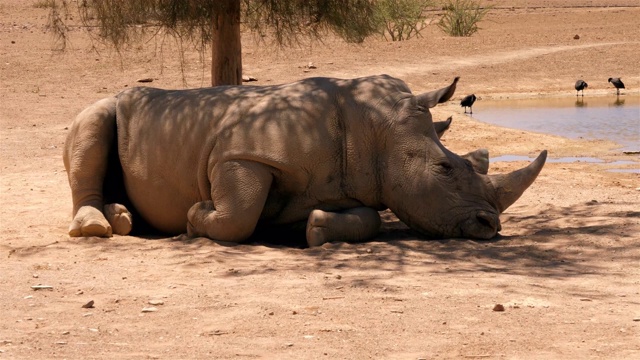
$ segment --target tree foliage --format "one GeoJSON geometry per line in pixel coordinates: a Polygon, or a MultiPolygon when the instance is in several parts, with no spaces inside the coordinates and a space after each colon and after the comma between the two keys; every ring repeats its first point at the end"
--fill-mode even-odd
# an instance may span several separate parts
{"type": "MultiPolygon", "coordinates": [[[[226,13],[225,5],[229,1],[205,0],[78,0],[78,9],[83,26],[97,27],[99,31],[99,38],[119,49],[148,35],[158,34],[159,29],[164,29],[166,33],[186,42],[205,46],[210,43],[212,36],[212,21],[226,13]]],[[[289,45],[293,43],[301,36],[320,37],[324,31],[333,31],[349,42],[361,42],[368,36],[376,32],[376,24],[373,18],[374,2],[367,0],[235,0],[241,4],[241,20],[244,27],[260,35],[273,35],[278,44],[289,45]]],[[[50,13],[50,24],[59,24],[53,27],[55,33],[65,38],[64,16],[69,10],[69,0],[49,0],[53,3],[50,13]]]]}
{"type": "MultiPolygon", "coordinates": [[[[111,45],[119,52],[125,47],[159,35],[176,38],[181,46],[192,45],[203,54],[208,47],[212,49],[212,85],[240,83],[241,76],[240,26],[258,35],[258,39],[268,38],[280,45],[291,45],[303,38],[319,39],[328,32],[333,32],[349,42],[359,43],[372,34],[388,32],[393,40],[404,40],[417,35],[424,25],[423,10],[432,0],[74,0],[77,4],[77,10],[82,26],[98,29],[96,39],[111,45]]],[[[45,0],[50,8],[49,26],[64,46],[68,40],[67,26],[64,20],[69,17],[71,0],[45,0]]]]}

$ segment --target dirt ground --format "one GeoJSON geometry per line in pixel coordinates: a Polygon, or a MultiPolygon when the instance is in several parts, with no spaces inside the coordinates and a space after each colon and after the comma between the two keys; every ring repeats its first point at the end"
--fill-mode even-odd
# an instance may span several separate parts
{"type": "MultiPolygon", "coordinates": [[[[258,242],[228,248],[205,239],[117,237],[109,238],[69,238],[66,231],[71,219],[71,199],[61,155],[68,124],[86,106],[151,76],[154,87],[185,88],[174,44],[154,41],[125,51],[122,58],[100,44],[93,50],[86,30],[73,28],[70,47],[63,53],[52,51],[52,37],[45,30],[47,10],[32,6],[36,1],[4,0],[0,4],[0,272],[0,358],[130,359],[247,358],[300,359],[421,359],[444,358],[535,359],[640,358],[640,174],[607,171],[612,165],[583,163],[547,163],[535,183],[501,217],[504,226],[500,236],[487,242],[462,239],[423,241],[388,213],[382,234],[370,242],[354,244],[337,243],[310,250],[258,242]],[[53,289],[33,290],[33,285],[49,285],[53,289]],[[493,311],[495,304],[504,305],[504,311],[493,311]],[[81,307],[92,300],[93,308],[81,307]]],[[[486,125],[464,115],[458,104],[461,97],[472,92],[483,98],[575,96],[573,85],[579,77],[590,83],[584,97],[616,95],[606,78],[621,77],[627,85],[626,96],[640,90],[640,8],[635,0],[605,1],[587,0],[491,1],[494,7],[476,35],[469,38],[448,38],[432,25],[423,31],[424,37],[396,43],[373,38],[357,46],[331,38],[280,51],[244,38],[244,73],[258,78],[257,84],[283,83],[311,76],[353,77],[383,73],[403,78],[415,92],[436,89],[461,76],[455,99],[433,110],[437,120],[453,115],[452,130],[445,135],[444,144],[458,154],[483,147],[496,154],[534,155],[547,148],[550,157],[583,156],[639,161],[638,155],[624,155],[609,141],[577,140],[486,125]],[[317,69],[304,68],[311,61],[317,69]]],[[[188,87],[205,86],[209,81],[208,68],[198,61],[198,54],[187,49],[184,78],[188,87]]],[[[518,162],[492,163],[490,173],[506,172],[525,165],[518,162]]],[[[473,109],[482,112],[482,100],[473,109]]]]}

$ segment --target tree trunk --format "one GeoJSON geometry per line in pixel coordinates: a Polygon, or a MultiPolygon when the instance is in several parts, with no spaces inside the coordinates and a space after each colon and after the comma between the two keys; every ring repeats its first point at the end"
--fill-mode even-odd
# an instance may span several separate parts
{"type": "Polygon", "coordinates": [[[225,85],[238,85],[242,83],[241,35],[240,32],[240,0],[217,0],[220,1],[219,9],[212,20],[212,86],[225,85]]]}

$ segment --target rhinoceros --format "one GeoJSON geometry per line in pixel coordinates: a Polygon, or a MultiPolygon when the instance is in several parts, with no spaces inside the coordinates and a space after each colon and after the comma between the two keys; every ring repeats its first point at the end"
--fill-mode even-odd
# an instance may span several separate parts
{"type": "MultiPolygon", "coordinates": [[[[68,230],[71,237],[127,235],[135,225],[131,212],[161,232],[238,243],[250,237],[258,225],[303,225],[308,245],[315,246],[332,241],[362,241],[376,236],[381,226],[379,211],[389,209],[402,221],[425,238],[459,237],[481,239],[493,238],[501,229],[499,215],[520,197],[541,171],[546,159],[546,149],[526,167],[507,174],[485,175],[486,166],[473,166],[472,161],[452,153],[441,144],[429,109],[450,99],[455,92],[458,76],[449,86],[415,96],[402,80],[385,74],[351,79],[315,77],[287,84],[268,86],[232,86],[179,90],[168,90],[146,87],[132,88],[98,101],[80,113],[70,127],[63,154],[72,195],[74,217],[68,230]]],[[[486,152],[473,153],[484,159],[486,152]]]]}

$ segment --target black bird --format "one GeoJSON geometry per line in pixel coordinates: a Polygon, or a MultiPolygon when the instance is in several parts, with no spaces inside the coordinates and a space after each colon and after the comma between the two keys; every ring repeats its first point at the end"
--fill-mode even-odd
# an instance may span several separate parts
{"type": "Polygon", "coordinates": [[[576,97],[581,90],[582,92],[582,96],[584,96],[584,89],[587,88],[588,88],[588,84],[584,81],[582,80],[578,80],[575,84],[575,88],[577,92],[576,95],[576,97]]]}
{"type": "Polygon", "coordinates": [[[619,90],[621,89],[625,89],[625,85],[624,84],[621,80],[620,78],[609,78],[608,81],[609,82],[613,84],[617,91],[617,95],[619,95],[619,90]]]}
{"type": "Polygon", "coordinates": [[[465,113],[467,113],[466,111],[466,107],[468,107],[470,108],[470,112],[468,113],[472,114],[472,106],[476,100],[476,96],[473,94],[472,94],[465,97],[461,100],[460,105],[465,108],[465,113]]]}

